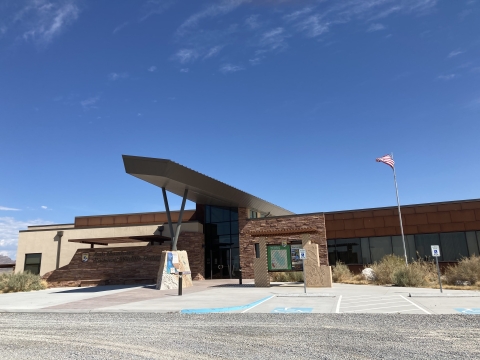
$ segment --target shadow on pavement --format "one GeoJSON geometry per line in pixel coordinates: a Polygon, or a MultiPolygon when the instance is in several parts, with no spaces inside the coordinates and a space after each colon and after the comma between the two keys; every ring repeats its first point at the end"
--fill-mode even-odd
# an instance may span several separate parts
{"type": "Polygon", "coordinates": [[[155,285],[140,285],[142,286],[136,285],[108,285],[104,286],[88,287],[77,288],[70,290],[64,290],[50,293],[52,294],[71,293],[94,293],[108,291],[123,289],[136,288],[155,289],[155,285]]]}

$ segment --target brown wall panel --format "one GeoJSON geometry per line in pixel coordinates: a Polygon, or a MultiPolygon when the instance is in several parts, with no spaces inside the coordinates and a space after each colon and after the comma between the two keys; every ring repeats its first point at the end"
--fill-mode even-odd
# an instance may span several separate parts
{"type": "Polygon", "coordinates": [[[344,221],[345,227],[346,230],[353,229],[359,229],[364,228],[364,220],[362,219],[349,219],[344,221]]]}
{"type": "Polygon", "coordinates": [[[450,214],[452,222],[464,222],[475,221],[475,211],[473,210],[462,210],[458,211],[451,211],[450,214]]]}
{"type": "Polygon", "coordinates": [[[365,228],[377,228],[384,227],[384,221],[383,217],[375,217],[371,218],[365,218],[363,219],[365,228]]]}
{"type": "Polygon", "coordinates": [[[355,236],[353,237],[371,237],[375,236],[375,229],[371,228],[369,229],[363,229],[355,230],[355,236]]]}
{"type": "Polygon", "coordinates": [[[476,220],[480,221],[480,210],[475,210],[475,212],[476,220]]]}
{"type": "Polygon", "coordinates": [[[462,208],[460,203],[451,203],[447,204],[441,204],[437,205],[437,208],[439,212],[446,211],[450,211],[461,210],[462,208]]]}
{"type": "Polygon", "coordinates": [[[334,214],[334,218],[335,220],[339,220],[352,219],[353,217],[353,213],[351,212],[347,212],[343,213],[336,213],[334,214]]]}
{"type": "Polygon", "coordinates": [[[465,230],[467,231],[478,230],[476,231],[480,230],[480,221],[476,221],[474,222],[469,222],[465,223],[465,230]]]}
{"type": "Polygon", "coordinates": [[[371,211],[356,211],[358,212],[354,212],[354,218],[364,218],[373,217],[373,212],[371,211]]]}
{"type": "Polygon", "coordinates": [[[397,233],[397,228],[395,227],[382,227],[384,228],[380,228],[374,229],[375,233],[375,236],[389,236],[396,235],[397,233]]]}
{"type": "Polygon", "coordinates": [[[463,202],[465,203],[461,203],[461,208],[464,209],[468,210],[469,209],[480,209],[480,202],[463,202]]]}
{"type": "Polygon", "coordinates": [[[419,233],[434,233],[441,232],[441,228],[440,224],[430,224],[426,225],[419,225],[417,226],[419,233]]]}
{"type": "Polygon", "coordinates": [[[437,212],[437,206],[433,205],[428,205],[426,206],[419,206],[415,207],[415,212],[418,214],[424,213],[437,212]]]}
{"type": "Polygon", "coordinates": [[[339,238],[351,238],[356,236],[355,234],[355,230],[338,230],[340,231],[336,231],[336,236],[339,238]]]}
{"type": "Polygon", "coordinates": [[[114,223],[114,217],[104,217],[100,218],[101,220],[101,225],[113,225],[114,223]]]}
{"type": "Polygon", "coordinates": [[[439,212],[435,213],[427,213],[428,223],[433,224],[438,223],[436,224],[446,223],[450,223],[451,221],[450,212],[439,212]]]}
{"type": "Polygon", "coordinates": [[[428,224],[427,214],[409,214],[409,215],[405,215],[405,224],[408,225],[419,225],[428,224]]]}
{"type": "Polygon", "coordinates": [[[334,231],[340,230],[344,230],[345,228],[345,221],[341,220],[332,220],[334,221],[329,221],[329,229],[332,230],[336,230],[334,231]]]}
{"type": "Polygon", "coordinates": [[[465,231],[465,224],[463,223],[446,223],[444,224],[440,224],[442,233],[443,232],[448,232],[461,231],[465,231]]]}
{"type": "Polygon", "coordinates": [[[418,232],[418,228],[417,226],[409,225],[403,227],[404,229],[404,234],[417,234],[418,232]]]}
{"type": "Polygon", "coordinates": [[[380,210],[375,210],[373,211],[373,215],[374,217],[383,216],[390,216],[394,215],[394,213],[393,209],[384,209],[380,210]]]}

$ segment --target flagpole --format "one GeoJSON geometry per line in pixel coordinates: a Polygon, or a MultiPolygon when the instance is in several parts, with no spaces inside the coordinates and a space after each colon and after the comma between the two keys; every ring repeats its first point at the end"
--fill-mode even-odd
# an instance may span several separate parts
{"type": "MultiPolygon", "coordinates": [[[[398,192],[398,188],[396,178],[395,165],[393,165],[394,182],[395,184],[397,203],[399,216],[401,232],[402,240],[403,244],[404,254],[406,265],[407,267],[408,265],[408,260],[406,250],[405,240],[404,235],[402,219],[400,205],[398,192]]],[[[391,153],[391,157],[393,161],[393,153],[391,153]]]]}

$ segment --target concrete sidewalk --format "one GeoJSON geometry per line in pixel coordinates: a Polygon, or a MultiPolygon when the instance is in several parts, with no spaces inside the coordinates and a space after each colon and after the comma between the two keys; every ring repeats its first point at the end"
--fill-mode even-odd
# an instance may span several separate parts
{"type": "Polygon", "coordinates": [[[225,312],[232,313],[394,313],[417,314],[443,314],[476,313],[476,309],[480,310],[480,292],[464,290],[445,290],[443,295],[436,289],[392,287],[386,286],[334,284],[333,288],[309,288],[304,295],[303,284],[293,283],[273,283],[270,288],[256,288],[251,280],[246,280],[240,287],[237,280],[206,280],[194,282],[194,287],[183,289],[183,296],[177,296],[177,290],[157,291],[153,286],[104,286],[84,288],[57,288],[34,292],[22,293],[0,294],[0,312],[172,312],[195,313],[225,312]]]}

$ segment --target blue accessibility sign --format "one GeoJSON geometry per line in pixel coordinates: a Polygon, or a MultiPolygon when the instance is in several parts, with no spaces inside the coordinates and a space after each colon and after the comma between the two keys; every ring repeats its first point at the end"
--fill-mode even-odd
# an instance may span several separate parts
{"type": "Polygon", "coordinates": [[[455,310],[463,314],[480,315],[480,308],[455,308],[455,310]]]}
{"type": "Polygon", "coordinates": [[[311,313],[313,309],[314,308],[307,308],[293,307],[287,308],[289,307],[282,308],[284,307],[278,307],[271,311],[271,313],[311,313]]]}

